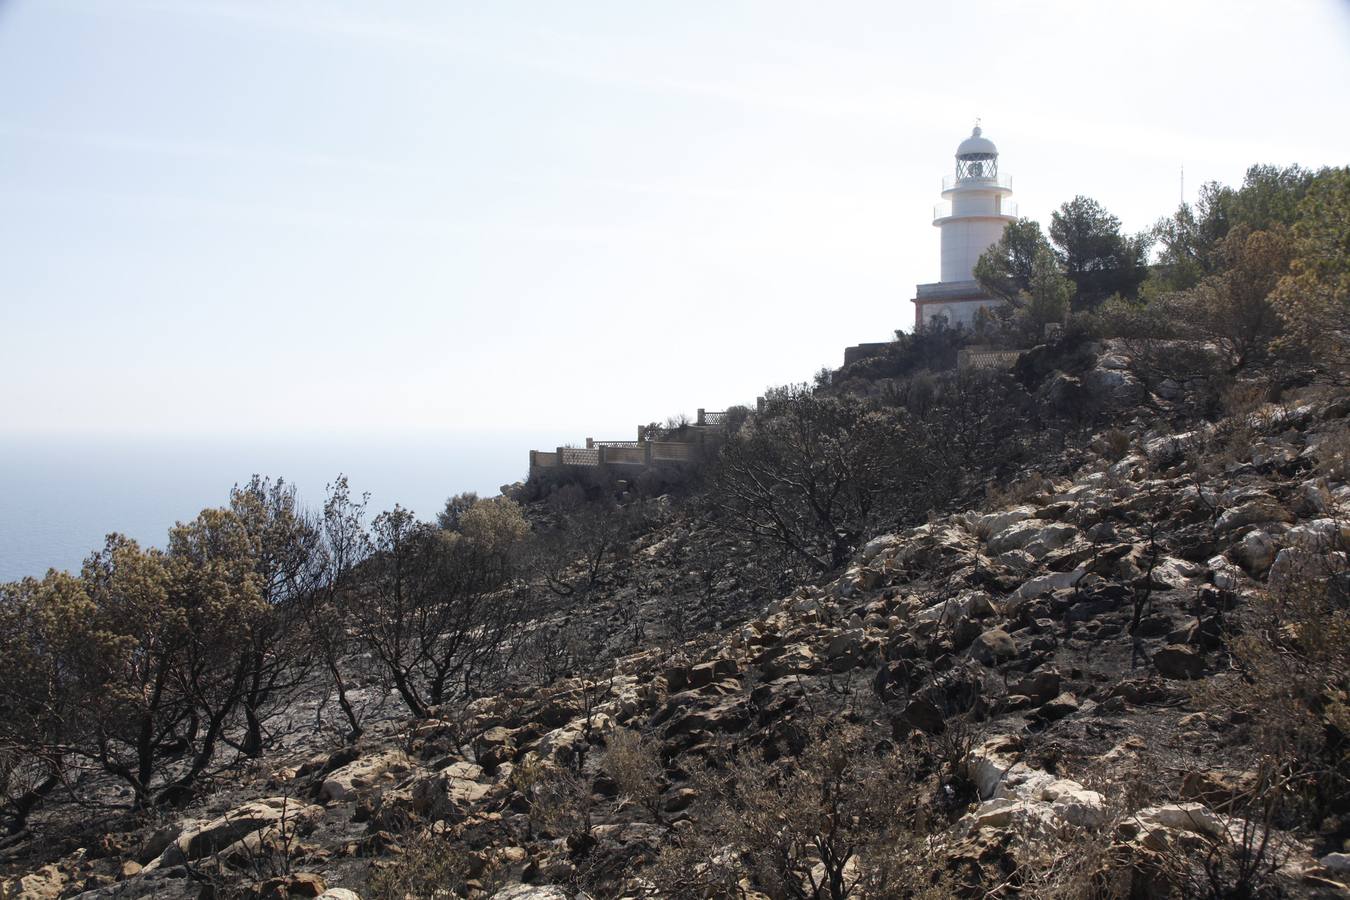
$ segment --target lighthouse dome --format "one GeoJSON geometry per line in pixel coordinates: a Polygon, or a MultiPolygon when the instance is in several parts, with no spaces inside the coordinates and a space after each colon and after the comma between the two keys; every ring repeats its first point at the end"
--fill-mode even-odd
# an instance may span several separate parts
{"type": "Polygon", "coordinates": [[[982,136],[982,130],[978,125],[973,128],[972,135],[960,143],[957,149],[956,155],[959,160],[976,160],[993,159],[998,156],[997,148],[992,141],[982,136]]]}

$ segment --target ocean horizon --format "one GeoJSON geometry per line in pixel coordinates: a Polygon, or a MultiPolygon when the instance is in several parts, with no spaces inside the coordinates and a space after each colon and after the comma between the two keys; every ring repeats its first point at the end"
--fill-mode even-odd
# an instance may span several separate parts
{"type": "Polygon", "coordinates": [[[43,574],[50,568],[77,570],[90,552],[102,547],[106,535],[117,531],[149,546],[164,546],[168,531],[176,522],[189,520],[203,509],[227,504],[231,488],[258,474],[293,483],[302,504],[315,510],[322,504],[328,483],[345,474],[354,497],[369,492],[369,518],[397,503],[426,521],[433,518],[450,495],[471,490],[487,497],[527,475],[528,451],[561,444],[557,431],[539,429],[334,436],[126,437],[83,435],[0,437],[0,583],[43,574]]]}

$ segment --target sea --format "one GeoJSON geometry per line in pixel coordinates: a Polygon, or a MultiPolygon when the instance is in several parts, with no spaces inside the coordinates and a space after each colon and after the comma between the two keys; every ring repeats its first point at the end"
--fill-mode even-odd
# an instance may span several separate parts
{"type": "Polygon", "coordinates": [[[370,517],[397,504],[430,521],[452,494],[471,490],[488,497],[527,475],[529,449],[551,448],[561,443],[558,434],[543,429],[306,437],[214,437],[0,436],[0,583],[43,574],[50,568],[77,571],[87,554],[103,545],[106,534],[119,532],[149,546],[165,546],[169,527],[192,518],[202,509],[227,504],[231,486],[245,483],[256,473],[294,484],[302,504],[315,510],[322,505],[328,483],[345,473],[354,498],[368,492],[370,517]]]}

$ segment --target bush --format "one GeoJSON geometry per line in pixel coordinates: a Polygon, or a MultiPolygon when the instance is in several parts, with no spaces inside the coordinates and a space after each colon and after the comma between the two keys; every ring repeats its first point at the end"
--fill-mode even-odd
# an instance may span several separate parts
{"type": "Polygon", "coordinates": [[[773,765],[749,755],[729,762],[723,770],[704,769],[694,778],[699,795],[694,826],[682,829],[644,876],[669,898],[741,896],[743,880],[773,897],[839,899],[862,897],[945,896],[930,879],[925,835],[927,827],[913,778],[914,762],[857,725],[838,725],[813,729],[801,754],[773,765]]]}

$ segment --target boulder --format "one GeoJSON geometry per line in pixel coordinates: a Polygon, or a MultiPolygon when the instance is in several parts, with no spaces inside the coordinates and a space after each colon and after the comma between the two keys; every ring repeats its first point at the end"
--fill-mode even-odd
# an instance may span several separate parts
{"type": "Polygon", "coordinates": [[[411,803],[413,811],[431,822],[442,820],[457,821],[466,817],[473,806],[483,800],[490,791],[490,786],[479,783],[478,779],[483,777],[483,769],[474,763],[462,761],[451,764],[434,775],[416,779],[411,786],[411,803]]]}
{"type": "Polygon", "coordinates": [[[480,764],[489,768],[495,768],[511,760],[514,754],[514,740],[510,730],[501,726],[496,726],[486,730],[475,738],[473,742],[475,757],[480,764]]]}
{"type": "Polygon", "coordinates": [[[261,900],[286,900],[291,897],[316,898],[322,896],[326,891],[326,885],[322,877],[313,873],[298,873],[269,879],[262,884],[259,893],[261,900]]]}
{"type": "Polygon", "coordinates": [[[848,656],[858,656],[861,650],[864,634],[861,629],[851,629],[834,634],[827,647],[827,656],[831,659],[848,656]]]}
{"type": "Polygon", "coordinates": [[[915,698],[907,704],[904,714],[905,720],[914,727],[928,734],[941,734],[945,729],[945,718],[939,708],[930,700],[923,698],[915,698]]]}
{"type": "Polygon", "coordinates": [[[1078,711],[1080,704],[1074,693],[1065,692],[1060,694],[1037,709],[1032,716],[1040,722],[1052,722],[1078,711]]]}
{"type": "Polygon", "coordinates": [[[981,804],[973,813],[973,827],[977,829],[986,828],[1007,829],[1014,825],[1021,827],[1041,825],[1049,826],[1049,810],[1046,806],[1029,801],[1006,798],[997,798],[981,804]]]}
{"type": "Polygon", "coordinates": [[[1214,838],[1226,838],[1227,831],[1223,821],[1218,815],[1201,804],[1196,802],[1171,804],[1141,809],[1130,818],[1145,832],[1161,827],[1176,831],[1204,835],[1214,838]]]}
{"type": "Polygon", "coordinates": [[[1295,547],[1288,547],[1278,552],[1268,574],[1268,583],[1272,588],[1279,589],[1298,586],[1316,580],[1326,579],[1346,569],[1347,561],[1346,554],[1341,551],[1321,552],[1295,547]]]}
{"type": "Polygon", "coordinates": [[[1170,644],[1154,654],[1153,661],[1160,674],[1167,678],[1191,680],[1201,677],[1205,667],[1203,657],[1192,647],[1180,644],[1170,644]]]}
{"type": "Polygon", "coordinates": [[[1212,571],[1212,579],[1215,586],[1223,590],[1236,591],[1241,583],[1241,572],[1222,556],[1215,556],[1207,561],[1207,564],[1212,571]]]}
{"type": "Polygon", "coordinates": [[[1050,591],[1073,587],[1087,574],[1086,569],[1081,567],[1067,572],[1055,572],[1029,580],[1021,585],[1013,594],[1013,600],[1021,600],[1030,599],[1050,591]]]}
{"type": "MultiPolygon", "coordinates": [[[[1026,520],[1015,523],[1003,531],[990,537],[987,543],[989,553],[996,555],[1019,549],[1030,548],[1033,544],[1041,551],[1040,555],[1063,546],[1073,540],[1078,531],[1074,526],[1063,523],[1053,523],[1048,525],[1038,520],[1026,520]]],[[[1031,555],[1038,555],[1034,550],[1031,555]]]]}
{"type": "Polygon", "coordinates": [[[1012,637],[1004,629],[996,628],[983,632],[975,639],[970,651],[972,657],[985,664],[992,665],[1015,658],[1018,654],[1018,648],[1012,637]]]}
{"type": "Polygon", "coordinates": [[[1259,577],[1267,572],[1274,561],[1279,548],[1274,537],[1266,531],[1257,529],[1247,533],[1233,548],[1233,555],[1246,571],[1254,576],[1259,577]]]}
{"type": "Polygon", "coordinates": [[[1241,803],[1252,795],[1257,786],[1257,780],[1253,773],[1235,773],[1219,770],[1189,771],[1183,778],[1180,795],[1182,800],[1193,800],[1201,802],[1207,806],[1221,812],[1241,803]]]}
{"type": "Polygon", "coordinates": [[[1330,518],[1319,518],[1290,528],[1285,537],[1288,543],[1301,549],[1313,552],[1326,552],[1335,547],[1350,546],[1350,523],[1343,522],[1330,518]]]}
{"type": "Polygon", "coordinates": [[[1037,508],[1027,505],[1021,505],[997,512],[971,517],[971,523],[976,534],[996,535],[1004,531],[1014,524],[1035,516],[1037,508]]]}
{"type": "Polygon", "coordinates": [[[323,803],[342,802],[351,799],[359,792],[367,791],[381,783],[393,783],[410,773],[413,767],[402,749],[393,748],[376,754],[358,759],[331,772],[324,778],[318,794],[318,800],[323,803]]]}
{"type": "Polygon", "coordinates": [[[1033,704],[1040,705],[1059,695],[1061,690],[1061,676],[1057,672],[1050,670],[1042,670],[1025,675],[1009,687],[1010,693],[1024,695],[1028,697],[1033,704]]]}
{"type": "Polygon", "coordinates": [[[195,824],[185,830],[167,846],[157,861],[160,867],[180,865],[215,854],[228,855],[236,846],[246,841],[252,845],[280,835],[306,834],[324,814],[322,806],[306,804],[293,798],[271,797],[245,803],[208,822],[195,824]]]}
{"type": "Polygon", "coordinates": [[[361,900],[361,898],[356,892],[343,888],[330,888],[320,895],[316,900],[361,900]]]}
{"type": "Polygon", "coordinates": [[[35,871],[11,880],[0,882],[0,897],[29,900],[57,900],[62,894],[67,883],[67,877],[56,865],[48,864],[35,871]]]}
{"type": "Polygon", "coordinates": [[[507,887],[492,894],[490,900],[569,900],[569,895],[561,888],[553,886],[539,886],[519,884],[507,887]]]}
{"type": "Polygon", "coordinates": [[[1066,779],[1059,779],[1041,789],[1041,799],[1050,802],[1056,816],[1068,823],[1079,827],[1094,828],[1103,824],[1107,818],[1107,811],[1103,796],[1098,792],[1086,789],[1078,782],[1066,779]]]}
{"type": "Polygon", "coordinates": [[[1272,522],[1295,522],[1294,516],[1273,498],[1267,495],[1259,495],[1224,511],[1219,517],[1215,525],[1216,531],[1222,533],[1250,525],[1272,522]]]}
{"type": "Polygon", "coordinates": [[[760,656],[757,661],[762,667],[764,680],[772,681],[790,674],[807,674],[821,670],[821,662],[810,648],[800,644],[775,647],[760,656]]]}

